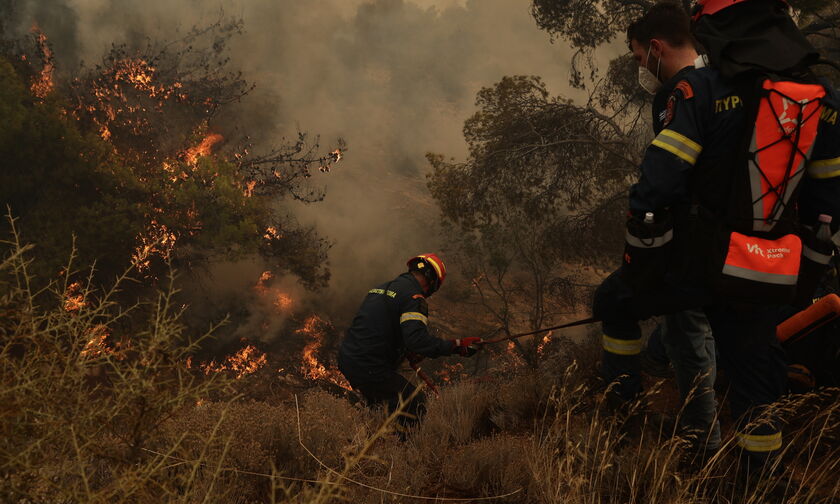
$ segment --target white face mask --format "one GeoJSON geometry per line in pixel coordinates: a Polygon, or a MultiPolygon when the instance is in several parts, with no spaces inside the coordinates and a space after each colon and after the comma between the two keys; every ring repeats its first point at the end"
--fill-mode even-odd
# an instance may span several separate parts
{"type": "Polygon", "coordinates": [[[661,63],[661,57],[658,61],[656,74],[655,74],[647,68],[647,65],[652,47],[649,48],[644,65],[639,66],[639,73],[638,78],[640,86],[651,95],[655,95],[663,85],[659,78],[661,63]]]}

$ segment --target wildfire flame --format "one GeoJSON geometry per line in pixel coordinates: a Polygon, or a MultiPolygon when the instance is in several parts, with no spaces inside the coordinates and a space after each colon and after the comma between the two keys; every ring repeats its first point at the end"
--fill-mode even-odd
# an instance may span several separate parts
{"type": "Polygon", "coordinates": [[[245,197],[252,197],[256,184],[256,181],[252,180],[253,181],[248,181],[245,185],[245,189],[243,193],[245,197]]]}
{"type": "Polygon", "coordinates": [[[170,86],[166,86],[156,83],[156,77],[157,69],[151,64],[143,58],[125,58],[114,62],[113,71],[113,80],[117,82],[124,82],[130,85],[139,91],[143,92],[152,98],[158,98],[166,100],[175,95],[182,99],[186,96],[176,95],[183,84],[176,82],[170,86]]]}
{"type": "Polygon", "coordinates": [[[88,338],[88,340],[79,355],[85,358],[93,358],[105,356],[110,356],[123,361],[126,357],[125,349],[121,343],[117,341],[116,345],[112,345],[108,341],[111,335],[107,325],[99,324],[85,331],[88,338]]]}
{"type": "MultiPolygon", "coordinates": [[[[208,363],[199,364],[199,368],[207,375],[213,373],[226,372],[230,372],[234,374],[236,379],[240,379],[246,376],[254,373],[267,364],[267,356],[252,345],[246,345],[234,354],[228,356],[221,362],[212,361],[208,363]]],[[[192,360],[190,357],[186,362],[187,368],[192,368],[192,360]]]]}
{"type": "Polygon", "coordinates": [[[277,292],[276,296],[273,304],[280,310],[285,312],[291,308],[293,301],[291,297],[287,294],[281,292],[277,292]]]}
{"type": "Polygon", "coordinates": [[[323,336],[322,327],[327,324],[316,315],[312,315],[305,322],[302,328],[295,331],[300,334],[304,334],[312,338],[312,341],[306,345],[303,351],[302,358],[303,362],[300,368],[301,373],[307,378],[311,380],[325,380],[347,390],[351,390],[349,384],[339,370],[334,368],[328,369],[319,360],[317,354],[323,344],[323,336]]]}
{"type": "Polygon", "coordinates": [[[42,68],[38,74],[38,76],[32,84],[30,89],[33,95],[40,99],[44,99],[54,90],[53,73],[55,69],[53,53],[47,42],[47,38],[37,25],[32,27],[31,32],[36,35],[36,40],[43,64],[42,68]]]}
{"type": "Polygon", "coordinates": [[[506,348],[506,352],[504,355],[506,365],[510,366],[514,368],[518,367],[524,364],[525,362],[521,354],[517,351],[515,342],[511,340],[507,342],[506,348]]]}
{"type": "Polygon", "coordinates": [[[210,133],[198,145],[187,149],[184,153],[184,158],[187,164],[194,166],[197,164],[199,158],[210,155],[214,146],[225,139],[221,134],[216,134],[210,133]]]}
{"type": "Polygon", "coordinates": [[[264,271],[261,275],[254,288],[255,291],[264,296],[270,297],[273,305],[279,310],[283,312],[288,312],[291,308],[293,304],[293,299],[290,295],[275,288],[269,287],[268,283],[273,279],[273,273],[270,271],[264,271]]]}
{"type": "Polygon", "coordinates": [[[549,331],[542,339],[540,343],[538,344],[537,349],[537,353],[541,355],[543,354],[546,347],[550,342],[552,337],[553,331],[549,331]]]}
{"type": "Polygon", "coordinates": [[[87,306],[87,302],[82,291],[82,285],[78,282],[72,282],[67,288],[64,295],[64,310],[68,312],[76,313],[87,306]]]}
{"type": "Polygon", "coordinates": [[[262,272],[258,284],[262,285],[263,284],[273,278],[273,273],[269,270],[262,272]]]}
{"type": "Polygon", "coordinates": [[[272,226],[268,226],[264,235],[264,239],[269,240],[278,239],[282,238],[282,234],[278,231],[276,227],[272,226]]]}
{"type": "Polygon", "coordinates": [[[435,373],[443,382],[447,383],[451,383],[453,380],[467,376],[467,375],[464,371],[464,367],[462,363],[459,362],[451,365],[444,364],[443,368],[435,373]]]}
{"type": "Polygon", "coordinates": [[[339,148],[327,154],[325,159],[326,163],[318,168],[323,173],[328,173],[330,170],[332,165],[337,163],[343,158],[343,154],[339,148]]]}
{"type": "Polygon", "coordinates": [[[156,254],[165,259],[169,259],[174,249],[178,237],[168,229],[166,225],[159,223],[153,219],[145,232],[140,234],[136,239],[140,242],[135,248],[132,258],[133,262],[141,272],[149,270],[151,263],[151,255],[156,254]]]}

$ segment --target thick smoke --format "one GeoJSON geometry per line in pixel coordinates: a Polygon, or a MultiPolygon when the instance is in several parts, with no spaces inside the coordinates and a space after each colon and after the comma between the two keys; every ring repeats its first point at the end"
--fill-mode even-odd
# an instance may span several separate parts
{"type": "MultiPolygon", "coordinates": [[[[293,205],[290,210],[304,223],[312,223],[335,243],[329,258],[333,275],[330,288],[316,295],[318,304],[340,323],[346,323],[366,290],[403,270],[405,259],[414,253],[438,250],[437,211],[425,188],[426,151],[464,157],[463,122],[474,110],[475,92],[509,74],[533,74],[542,76],[552,91],[568,94],[569,49],[551,44],[529,15],[529,0],[227,0],[215,2],[200,0],[31,0],[18,4],[21,31],[37,22],[51,39],[68,68],[82,61],[94,64],[113,42],[141,43],[146,36],[154,40],[172,40],[196,25],[213,23],[222,14],[244,20],[244,34],[232,40],[230,64],[258,86],[244,101],[246,128],[257,141],[268,142],[294,136],[297,128],[320,134],[325,145],[342,136],[350,144],[345,159],[329,174],[312,177],[327,187],[326,201],[311,205],[293,205]]],[[[258,275],[259,266],[243,268],[243,274],[258,275]]],[[[230,283],[223,290],[232,293],[243,286],[230,283]]],[[[218,279],[238,276],[227,269],[218,279]]]]}

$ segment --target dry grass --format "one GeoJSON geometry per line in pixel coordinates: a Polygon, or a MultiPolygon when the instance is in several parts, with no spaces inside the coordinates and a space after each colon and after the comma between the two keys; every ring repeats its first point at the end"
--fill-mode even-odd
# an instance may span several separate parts
{"type": "Polygon", "coordinates": [[[683,466],[685,442],[643,420],[625,420],[606,413],[602,393],[589,388],[594,369],[592,349],[567,346],[546,356],[540,368],[509,371],[479,382],[462,381],[443,387],[440,397],[428,396],[428,413],[404,443],[390,430],[396,417],[357,406],[315,388],[286,403],[245,400],[235,392],[249,386],[218,373],[209,377],[187,370],[185,360],[205,335],[190,339],[178,322],[179,310],[171,305],[171,286],[150,302],[124,309],[115,301],[122,278],[107,292],[81,284],[82,308],[67,310],[68,283],[79,274],[65,273],[43,291],[33,292],[27,269],[27,248],[14,242],[11,255],[0,260],[0,501],[13,503],[118,502],[250,503],[265,502],[326,503],[330,502],[375,503],[429,502],[462,499],[455,502],[548,503],[822,503],[837,502],[840,492],[840,391],[834,390],[787,398],[776,409],[785,422],[785,452],[779,465],[745,483],[738,476],[738,458],[730,436],[724,449],[703,466],[688,472],[683,466]],[[134,328],[141,315],[147,318],[142,332],[122,333],[122,320],[132,317],[134,328]],[[98,345],[90,342],[104,326],[111,335],[98,345]],[[571,356],[584,358],[579,366],[571,356]]]}

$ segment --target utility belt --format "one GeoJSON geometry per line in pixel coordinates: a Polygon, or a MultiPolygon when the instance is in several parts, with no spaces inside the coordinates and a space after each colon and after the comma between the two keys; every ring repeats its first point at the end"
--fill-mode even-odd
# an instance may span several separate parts
{"type": "Polygon", "coordinates": [[[819,241],[813,229],[799,225],[791,233],[776,235],[761,233],[743,233],[726,226],[721,219],[694,205],[690,210],[677,213],[676,217],[669,211],[662,211],[647,220],[633,215],[627,221],[626,238],[622,269],[623,276],[638,293],[653,291],[665,281],[709,289],[721,299],[741,302],[775,304],[807,304],[829,267],[834,249],[833,243],[819,241]]]}

